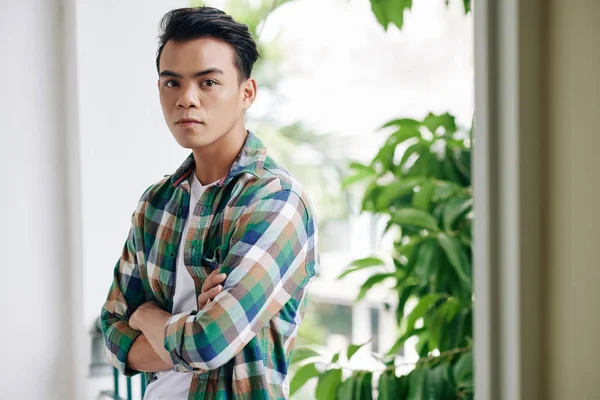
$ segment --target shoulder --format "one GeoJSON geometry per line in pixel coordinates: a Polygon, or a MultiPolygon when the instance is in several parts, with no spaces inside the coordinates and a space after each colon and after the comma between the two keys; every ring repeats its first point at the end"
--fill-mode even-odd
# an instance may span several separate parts
{"type": "Polygon", "coordinates": [[[260,174],[256,178],[251,185],[246,186],[243,197],[248,211],[254,209],[253,205],[259,205],[263,207],[269,207],[278,208],[277,204],[281,206],[286,203],[291,203],[297,207],[308,219],[314,218],[314,210],[308,194],[300,182],[290,171],[274,160],[271,157],[267,156],[260,174]]]}
{"type": "Polygon", "coordinates": [[[138,202],[136,210],[136,214],[144,214],[148,207],[163,209],[165,206],[174,195],[177,188],[173,186],[170,174],[150,186],[143,192],[138,202]]]}

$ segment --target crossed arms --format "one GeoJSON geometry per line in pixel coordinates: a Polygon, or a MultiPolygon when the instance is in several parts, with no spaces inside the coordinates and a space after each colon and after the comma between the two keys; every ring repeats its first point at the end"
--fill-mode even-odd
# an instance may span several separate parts
{"type": "MultiPolygon", "coordinates": [[[[215,281],[205,284],[200,297],[205,293],[206,303],[198,310],[172,315],[160,308],[157,303],[145,302],[144,285],[139,268],[135,241],[143,232],[134,216],[133,226],[119,262],[115,268],[113,283],[102,312],[101,323],[109,361],[127,376],[139,371],[152,372],[171,369],[181,372],[191,371],[199,372],[218,368],[230,360],[255,337],[257,332],[273,318],[297,291],[304,288],[315,273],[314,246],[314,220],[309,215],[301,197],[286,189],[260,197],[244,208],[244,212],[235,222],[228,253],[218,271],[228,276],[222,285],[215,281]],[[218,293],[208,292],[219,286],[218,293]]],[[[161,283],[153,282],[150,286],[154,288],[161,283]]]]}
{"type": "MultiPolygon", "coordinates": [[[[165,311],[153,300],[142,304],[132,315],[128,323],[130,327],[143,333],[134,341],[127,355],[127,369],[143,372],[151,372],[166,371],[172,369],[174,365],[169,354],[164,347],[164,328],[172,315],[165,311]]],[[[197,300],[198,310],[202,310],[216,295],[222,291],[226,275],[215,270],[206,279],[197,300]]]]}

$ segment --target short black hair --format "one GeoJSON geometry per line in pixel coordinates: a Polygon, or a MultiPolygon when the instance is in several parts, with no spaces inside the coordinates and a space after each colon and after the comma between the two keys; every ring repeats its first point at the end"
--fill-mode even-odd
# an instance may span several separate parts
{"type": "Polygon", "coordinates": [[[252,69],[259,56],[257,45],[253,38],[247,25],[238,22],[221,10],[206,6],[200,7],[194,7],[175,9],[164,15],[160,23],[159,45],[156,58],[156,66],[159,73],[160,56],[167,42],[171,40],[181,42],[203,38],[212,38],[226,42],[234,48],[234,63],[238,71],[239,81],[242,82],[251,76],[252,69]]]}

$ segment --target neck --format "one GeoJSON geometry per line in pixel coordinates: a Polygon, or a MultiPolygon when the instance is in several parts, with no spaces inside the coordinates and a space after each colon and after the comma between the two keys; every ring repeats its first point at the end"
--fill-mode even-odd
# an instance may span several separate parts
{"type": "Polygon", "coordinates": [[[219,180],[226,176],[229,172],[233,163],[242,149],[247,136],[247,132],[243,124],[236,126],[210,145],[192,150],[196,164],[195,171],[196,176],[200,182],[204,185],[210,184],[219,180]]]}

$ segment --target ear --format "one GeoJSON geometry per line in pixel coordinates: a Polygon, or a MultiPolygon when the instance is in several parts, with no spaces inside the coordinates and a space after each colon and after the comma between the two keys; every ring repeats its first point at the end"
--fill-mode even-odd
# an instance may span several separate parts
{"type": "Polygon", "coordinates": [[[255,79],[251,78],[242,83],[242,97],[243,107],[246,111],[254,102],[256,98],[257,90],[257,85],[255,79]]]}

